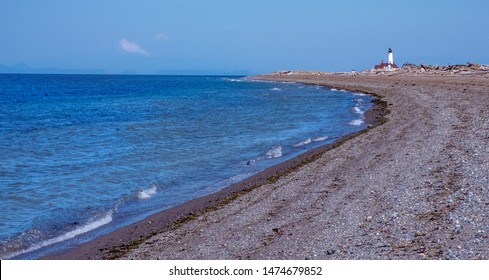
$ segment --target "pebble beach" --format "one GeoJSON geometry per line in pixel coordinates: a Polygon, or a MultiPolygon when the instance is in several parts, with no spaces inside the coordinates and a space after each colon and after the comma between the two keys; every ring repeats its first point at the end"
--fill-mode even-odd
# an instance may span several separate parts
{"type": "Polygon", "coordinates": [[[45,257],[51,259],[318,259],[489,259],[489,78],[488,71],[466,70],[445,71],[425,69],[421,71],[363,72],[357,73],[281,72],[255,77],[253,79],[295,82],[324,86],[375,95],[380,99],[366,117],[370,128],[340,140],[334,144],[319,148],[279,166],[270,169],[216,194],[195,200],[89,242],[69,251],[45,257]]]}

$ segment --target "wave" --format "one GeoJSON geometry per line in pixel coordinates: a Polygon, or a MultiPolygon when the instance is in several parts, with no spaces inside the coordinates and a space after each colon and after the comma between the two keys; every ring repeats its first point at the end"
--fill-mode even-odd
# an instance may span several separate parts
{"type": "Polygon", "coordinates": [[[347,90],[343,89],[331,88],[331,91],[335,91],[348,92],[347,90]]]}
{"type": "Polygon", "coordinates": [[[310,138],[307,139],[301,142],[294,145],[292,146],[296,147],[299,147],[312,143],[312,139],[310,138]]]}
{"type": "Polygon", "coordinates": [[[1,259],[9,259],[17,256],[23,254],[31,252],[53,244],[61,242],[66,240],[71,239],[77,236],[88,232],[105,225],[111,222],[113,218],[112,219],[113,211],[111,210],[101,216],[93,219],[84,225],[76,228],[59,236],[47,240],[41,241],[41,242],[31,246],[26,249],[9,254],[10,255],[0,256],[1,259]]]}
{"type": "Polygon", "coordinates": [[[327,136],[320,136],[322,137],[310,138],[309,138],[301,142],[294,145],[292,146],[297,147],[299,147],[304,146],[310,144],[314,142],[321,142],[326,140],[330,138],[327,136]]]}
{"type": "Polygon", "coordinates": [[[267,158],[271,159],[272,158],[277,158],[282,156],[283,155],[282,151],[282,147],[281,146],[277,146],[273,148],[266,153],[267,158]]]}
{"type": "Polygon", "coordinates": [[[138,198],[141,199],[146,199],[150,198],[155,194],[157,193],[157,189],[155,185],[152,186],[152,187],[142,190],[139,191],[137,195],[138,198]]]}
{"type": "Polygon", "coordinates": [[[270,90],[274,91],[282,91],[282,89],[277,87],[275,87],[270,90]]]}
{"type": "MultiPolygon", "coordinates": [[[[113,218],[113,214],[117,209],[118,205],[124,202],[120,202],[115,208],[102,214],[92,218],[86,223],[58,236],[45,240],[36,243],[25,249],[18,250],[18,249],[14,252],[3,255],[0,252],[0,259],[8,259],[16,257],[16,256],[32,252],[50,245],[65,241],[86,233],[96,229],[112,222],[113,218]]],[[[137,199],[149,199],[157,193],[157,187],[153,185],[146,189],[137,192],[137,199]]]]}
{"type": "Polygon", "coordinates": [[[324,141],[330,138],[328,136],[324,136],[322,137],[317,137],[313,139],[312,138],[313,142],[319,142],[324,141]]]}
{"type": "Polygon", "coordinates": [[[364,120],[360,119],[356,119],[351,121],[350,120],[349,125],[358,126],[362,125],[364,122],[364,120]]]}
{"type": "MultiPolygon", "coordinates": [[[[23,247],[19,244],[26,242],[21,240],[15,241],[5,248],[4,247],[4,252],[0,253],[0,259],[10,259],[23,254],[29,253],[48,246],[71,239],[96,229],[112,222],[114,213],[120,204],[125,201],[120,201],[113,209],[92,218],[86,223],[58,236],[35,243],[24,249],[20,249],[23,247]],[[17,245],[13,244],[17,242],[17,245]],[[10,247],[10,250],[7,248],[10,247]]],[[[146,189],[138,191],[136,195],[138,199],[149,199],[157,193],[157,189],[156,185],[153,185],[146,189]]],[[[42,235],[41,231],[34,234],[39,237],[42,235]]]]}
{"type": "Polygon", "coordinates": [[[362,105],[362,102],[357,101],[356,105],[354,106],[352,110],[355,114],[359,115],[360,118],[358,119],[353,120],[349,122],[349,125],[355,126],[359,126],[363,124],[364,124],[364,117],[365,111],[361,109],[362,105]]]}
{"type": "Polygon", "coordinates": [[[232,78],[221,78],[226,81],[237,82],[241,82],[245,80],[241,78],[242,79],[232,78]]]}
{"type": "Polygon", "coordinates": [[[356,106],[353,108],[353,112],[357,114],[363,115],[364,113],[364,111],[359,108],[361,107],[356,106]]]}

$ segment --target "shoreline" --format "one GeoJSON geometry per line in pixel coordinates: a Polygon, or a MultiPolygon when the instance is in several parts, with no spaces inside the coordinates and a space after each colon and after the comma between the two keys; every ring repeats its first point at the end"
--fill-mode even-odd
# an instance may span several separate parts
{"type": "Polygon", "coordinates": [[[233,198],[217,203],[213,196],[196,199],[209,207],[198,216],[179,207],[181,221],[166,229],[155,225],[161,221],[146,220],[137,227],[126,227],[117,234],[110,234],[75,248],[71,253],[45,257],[51,259],[92,259],[110,258],[133,259],[489,259],[489,148],[489,139],[484,132],[489,130],[489,81],[486,75],[427,75],[400,73],[367,74],[300,72],[301,73],[265,75],[259,78],[280,81],[290,81],[344,89],[357,92],[374,93],[379,96],[389,112],[388,121],[376,118],[383,124],[360,132],[298,164],[294,168],[282,169],[281,176],[262,176],[261,181],[248,181],[249,185],[236,194],[227,193],[233,198]],[[109,247],[107,241],[122,242],[125,246],[109,247]],[[154,236],[138,240],[137,232],[145,232],[145,236],[154,236]]]}
{"type": "MultiPolygon", "coordinates": [[[[386,106],[379,97],[371,93],[365,93],[375,96],[370,109],[363,114],[368,128],[342,136],[332,143],[316,147],[286,161],[265,169],[246,179],[226,187],[215,193],[193,199],[171,208],[161,211],[133,224],[121,228],[75,247],[41,257],[40,259],[58,260],[67,259],[113,259],[121,257],[125,252],[134,248],[146,240],[162,232],[173,229],[184,223],[194,219],[203,213],[217,209],[260,186],[277,180],[281,177],[308,163],[313,161],[329,150],[334,148],[362,133],[374,127],[383,123],[388,112],[386,106]]],[[[258,77],[250,77],[254,79],[258,77]]]]}

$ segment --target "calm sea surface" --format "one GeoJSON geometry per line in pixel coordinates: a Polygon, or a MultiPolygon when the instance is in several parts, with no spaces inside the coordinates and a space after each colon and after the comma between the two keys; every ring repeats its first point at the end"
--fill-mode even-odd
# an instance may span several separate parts
{"type": "Polygon", "coordinates": [[[293,83],[257,82],[238,77],[198,76],[122,76],[100,75],[0,75],[0,258],[33,258],[78,244],[193,198],[211,193],[314,147],[335,141],[340,136],[364,128],[363,112],[369,108],[372,97],[361,94],[293,83]]]}

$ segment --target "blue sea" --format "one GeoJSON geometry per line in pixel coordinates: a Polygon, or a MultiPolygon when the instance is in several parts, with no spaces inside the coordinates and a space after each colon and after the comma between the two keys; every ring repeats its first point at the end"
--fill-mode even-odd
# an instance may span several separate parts
{"type": "Polygon", "coordinates": [[[0,259],[12,258],[31,259],[79,244],[196,197],[212,193],[317,146],[329,143],[346,134],[365,128],[363,113],[371,106],[372,96],[321,87],[290,83],[253,81],[243,77],[207,76],[55,75],[26,75],[0,74],[0,259]]]}

